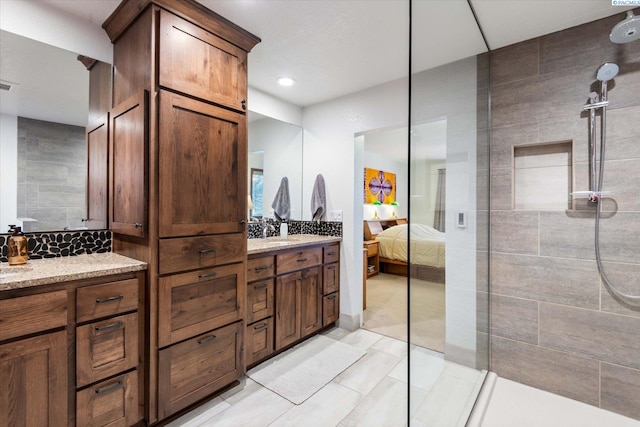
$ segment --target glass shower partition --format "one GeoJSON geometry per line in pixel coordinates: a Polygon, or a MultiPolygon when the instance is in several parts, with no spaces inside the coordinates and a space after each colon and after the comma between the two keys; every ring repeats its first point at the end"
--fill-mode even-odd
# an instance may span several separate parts
{"type": "MultiPolygon", "coordinates": [[[[489,291],[489,61],[488,54],[484,53],[422,71],[412,66],[410,90],[408,259],[409,263],[408,291],[409,327],[409,409],[411,425],[448,426],[465,426],[489,368],[489,291]]],[[[412,60],[434,46],[419,42],[438,43],[432,39],[415,36],[415,29],[424,17],[413,3],[412,24],[412,60]]]]}

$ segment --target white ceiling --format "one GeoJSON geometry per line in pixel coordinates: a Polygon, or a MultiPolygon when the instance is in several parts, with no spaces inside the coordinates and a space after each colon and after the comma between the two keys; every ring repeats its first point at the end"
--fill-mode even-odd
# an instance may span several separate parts
{"type": "MultiPolygon", "coordinates": [[[[249,55],[249,85],[299,106],[310,105],[406,76],[408,68],[409,4],[408,0],[377,0],[361,1],[311,0],[198,0],[202,4],[263,39],[249,55]],[[288,88],[278,87],[276,78],[284,75],[294,77],[298,84],[288,88]]],[[[490,47],[494,49],[619,13],[622,21],[624,11],[632,7],[613,7],[610,0],[470,0],[490,47]]],[[[487,51],[467,0],[415,0],[413,4],[413,71],[421,71],[487,51]]],[[[117,6],[120,0],[43,0],[54,6],[101,24],[117,6]]]]}
{"type": "MultiPolygon", "coordinates": [[[[409,0],[198,0],[204,5],[263,39],[249,55],[249,86],[303,107],[408,76],[409,0]],[[285,75],[293,77],[298,82],[292,87],[285,88],[276,85],[276,78],[285,75]]],[[[615,14],[624,19],[624,11],[632,7],[613,7],[610,0],[470,0],[491,49],[497,48],[615,14]]],[[[413,72],[428,69],[483,52],[487,50],[467,0],[413,0],[413,72]]],[[[38,0],[100,25],[119,4],[120,0],[38,0]]]]}

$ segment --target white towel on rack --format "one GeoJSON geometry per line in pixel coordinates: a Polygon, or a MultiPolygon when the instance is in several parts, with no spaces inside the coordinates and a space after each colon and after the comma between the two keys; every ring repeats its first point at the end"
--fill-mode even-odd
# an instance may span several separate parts
{"type": "Polygon", "coordinates": [[[274,209],[274,213],[276,217],[279,221],[288,221],[290,218],[290,198],[289,191],[288,178],[284,176],[281,180],[280,186],[276,194],[273,202],[271,207],[274,209]]]}
{"type": "Polygon", "coordinates": [[[322,174],[318,174],[315,181],[311,197],[311,213],[313,221],[320,221],[326,213],[326,197],[325,182],[322,174]]]}

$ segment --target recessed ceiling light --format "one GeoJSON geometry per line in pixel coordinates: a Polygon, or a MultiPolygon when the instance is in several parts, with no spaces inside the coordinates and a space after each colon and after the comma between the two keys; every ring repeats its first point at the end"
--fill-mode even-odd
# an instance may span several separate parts
{"type": "Polygon", "coordinates": [[[290,86],[294,85],[295,81],[296,80],[290,77],[281,77],[277,79],[277,82],[282,86],[290,86]]]}

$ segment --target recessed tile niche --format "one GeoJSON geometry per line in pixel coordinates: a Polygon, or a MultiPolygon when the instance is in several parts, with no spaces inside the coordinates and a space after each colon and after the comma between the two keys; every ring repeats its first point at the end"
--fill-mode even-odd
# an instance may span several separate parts
{"type": "Polygon", "coordinates": [[[572,176],[572,141],[563,141],[531,145],[513,146],[513,190],[514,209],[531,210],[565,210],[571,208],[572,176]]]}

